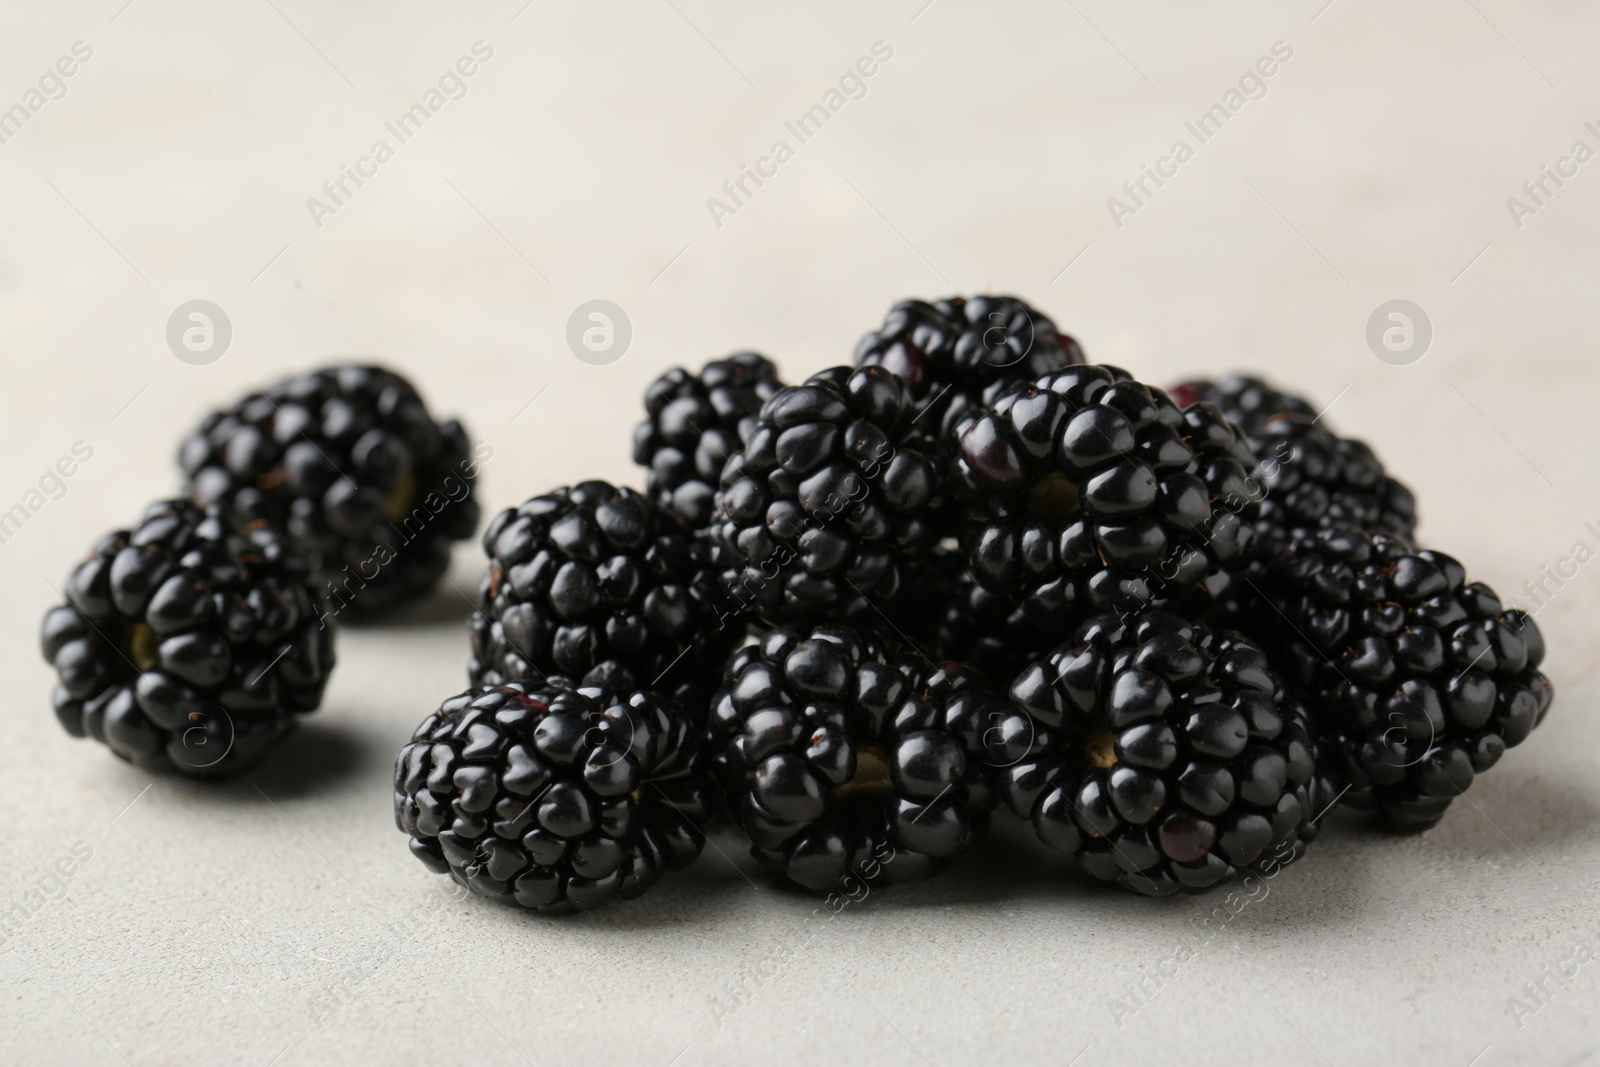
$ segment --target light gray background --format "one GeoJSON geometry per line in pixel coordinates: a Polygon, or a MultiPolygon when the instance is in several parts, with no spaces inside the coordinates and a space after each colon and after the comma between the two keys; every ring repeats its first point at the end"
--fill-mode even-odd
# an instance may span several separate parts
{"type": "MultiPolygon", "coordinates": [[[[94,457],[0,549],[5,797],[0,826],[0,909],[20,905],[78,840],[94,855],[0,946],[0,1060],[97,1064],[528,1063],[1081,1063],[1580,1063],[1599,1049],[1600,962],[1587,965],[1519,1028],[1508,1001],[1585,942],[1598,950],[1594,567],[1581,568],[1540,614],[1558,698],[1549,722],[1420,840],[1373,839],[1336,822],[1306,863],[1283,873],[1119,1027],[1114,1001],[1186,943],[1220,898],[1152,902],[1088,890],[1014,832],[935,882],[880,893],[805,928],[815,902],[769,889],[732,837],[640,902],[561,922],[449,897],[407,852],[389,817],[390,761],[416,722],[464,682],[466,604],[448,588],[404,625],[344,631],[326,707],[253,776],[222,786],[149,779],[54,724],[35,628],[65,573],[92,540],[175,486],[174,449],[185,426],[256,384],[344,353],[381,356],[496,450],[480,481],[486,510],[587,475],[635,482],[627,443],[643,386],[665,367],[752,346],[779,358],[789,379],[841,361],[896,298],[991,290],[1024,294],[1102,359],[1156,381],[1247,366],[1296,384],[1420,491],[1423,535],[1509,595],[1563,557],[1599,516],[1594,325],[1600,161],[1590,162],[1519,228],[1506,201],[1600,122],[1593,49],[1600,13],[1576,2],[1312,0],[1253,4],[833,3],[756,7],[714,0],[317,4],[302,0],[68,0],[0,12],[0,107],[16,102],[79,39],[94,55],[0,150],[0,510],[17,502],[76,440],[94,457]],[[306,204],[479,39],[494,57],[320,229],[306,204]],[[1114,223],[1106,203],[1279,40],[1294,57],[1135,214],[1114,223]],[[894,56],[738,212],[715,223],[705,201],[762,154],[878,40],[894,56]],[[232,348],[208,367],[181,363],[164,341],[168,314],[189,299],[214,300],[232,319],[232,348]],[[1363,338],[1373,308],[1401,297],[1426,309],[1436,337],[1414,366],[1380,363],[1363,338]],[[625,308],[634,337],[624,359],[594,367],[566,349],[567,316],[591,298],[625,308]],[[766,971],[745,1006],[718,1021],[712,1004],[747,966],[766,971]]],[[[470,593],[481,555],[462,546],[452,581],[470,593]]]]}

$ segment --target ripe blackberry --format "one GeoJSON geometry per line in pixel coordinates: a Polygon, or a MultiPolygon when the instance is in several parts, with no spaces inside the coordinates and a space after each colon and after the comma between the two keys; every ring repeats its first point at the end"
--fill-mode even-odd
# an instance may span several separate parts
{"type": "Polygon", "coordinates": [[[716,803],[711,780],[697,772],[695,734],[682,710],[669,699],[643,691],[618,699],[554,679],[548,684],[513,683],[473,688],[450,699],[420,724],[396,761],[394,805],[397,828],[410,836],[410,849],[431,871],[447,874],[471,891],[543,912],[588,910],[616,898],[634,898],[649,888],[665,870],[684,867],[697,857],[704,841],[697,827],[716,803]]]}
{"type": "Polygon", "coordinates": [[[59,674],[52,702],[66,732],[104,742],[117,755],[147,769],[205,776],[230,773],[253,762],[294,725],[297,715],[316,710],[334,660],[332,631],[319,619],[304,563],[273,530],[258,529],[245,533],[216,508],[201,509],[181,500],[153,504],[132,530],[119,530],[102,539],[66,579],[66,604],[47,612],[42,626],[42,653],[59,674]]]}
{"type": "Polygon", "coordinates": [[[923,421],[931,428],[944,429],[964,412],[985,402],[988,393],[1009,383],[1030,380],[1063,367],[1085,363],[1083,352],[1072,337],[1060,334],[1051,319],[1014,296],[978,296],[970,298],[952,297],[930,303],[913,299],[894,305],[879,328],[865,335],[857,345],[854,361],[857,366],[883,365],[906,381],[920,411],[934,409],[923,421]]]}
{"type": "Polygon", "coordinates": [[[1249,444],[1212,404],[1198,404],[1182,412],[1164,392],[1140,383],[1115,367],[1077,366],[1004,390],[988,408],[959,419],[952,430],[955,492],[970,502],[970,523],[964,542],[973,579],[1033,621],[1042,639],[1060,640],[1087,617],[1105,610],[1134,611],[1149,607],[1180,608],[1230,596],[1231,568],[1249,552],[1261,486],[1248,475],[1256,460],[1249,444]]]}
{"type": "Polygon", "coordinates": [[[478,613],[472,619],[471,683],[496,684],[564,675],[619,692],[658,687],[674,693],[701,719],[718,666],[739,635],[731,628],[721,628],[702,582],[703,559],[693,537],[671,516],[637,492],[595,480],[554,490],[498,514],[482,537],[489,562],[478,589],[478,613]]]}
{"type": "Polygon", "coordinates": [[[1026,720],[1008,704],[957,670],[918,670],[910,660],[891,655],[880,638],[849,626],[779,627],[733,655],[713,705],[709,730],[711,755],[727,789],[733,813],[752,838],[754,855],[806,889],[826,893],[851,874],[865,881],[902,882],[929,875],[976,842],[995,803],[991,767],[1027,752],[1026,720]]]}
{"type": "Polygon", "coordinates": [[[750,607],[769,621],[822,621],[865,615],[899,595],[916,560],[930,552],[938,537],[934,516],[943,499],[943,478],[934,441],[918,426],[911,398],[900,378],[881,367],[839,368],[817,374],[802,385],[783,388],[763,405],[742,449],[723,469],[710,538],[723,568],[722,583],[732,611],[750,607]]]}
{"type": "Polygon", "coordinates": [[[1261,462],[1257,470],[1268,490],[1261,503],[1258,535],[1263,551],[1279,551],[1292,530],[1345,526],[1366,529],[1380,529],[1415,541],[1416,505],[1412,492],[1389,475],[1366,443],[1337,436],[1320,421],[1317,411],[1304,399],[1280,392],[1259,379],[1234,375],[1217,383],[1198,381],[1178,386],[1174,395],[1214,403],[1227,417],[1246,432],[1261,462]]]}
{"type": "Polygon", "coordinates": [[[1074,639],[1024,669],[1011,686],[1010,697],[1036,721],[1042,741],[1035,754],[1007,769],[1001,789],[1008,806],[1031,819],[1042,841],[1074,856],[1089,875],[1149,895],[1204,891],[1267,859],[1285,862],[1298,857],[1326,803],[1324,783],[1316,775],[1316,749],[1303,713],[1270,667],[1266,654],[1240,634],[1206,629],[1168,611],[1151,611],[1129,616],[1102,615],[1083,624],[1074,639]]]}
{"type": "Polygon", "coordinates": [[[199,505],[223,504],[242,525],[262,521],[287,532],[295,548],[307,555],[332,611],[374,616],[426,593],[447,569],[452,542],[472,537],[479,519],[479,506],[472,497],[478,464],[493,453],[487,444],[473,450],[459,421],[434,422],[414,387],[401,376],[379,367],[342,365],[283,380],[223,411],[209,415],[179,449],[188,495],[199,505]]]}
{"type": "Polygon", "coordinates": [[[1327,743],[1330,768],[1350,786],[1351,805],[1379,810],[1389,827],[1417,831],[1435,825],[1452,800],[1545,718],[1554,692],[1539,668],[1544,652],[1543,639],[1531,616],[1505,608],[1489,586],[1468,580],[1462,564],[1441,552],[1413,550],[1405,540],[1380,531],[1330,529],[1302,533],[1268,570],[1265,590],[1274,614],[1262,624],[1278,635],[1277,661],[1307,701],[1327,743]]]}
{"type": "Polygon", "coordinates": [[[675,366],[659,377],[645,393],[646,419],[634,429],[633,462],[648,468],[646,494],[691,529],[703,529],[711,520],[715,492],[724,464],[743,448],[744,431],[752,425],[760,406],[782,387],[774,364],[755,352],[738,352],[725,359],[708,362],[697,375],[675,366]]]}

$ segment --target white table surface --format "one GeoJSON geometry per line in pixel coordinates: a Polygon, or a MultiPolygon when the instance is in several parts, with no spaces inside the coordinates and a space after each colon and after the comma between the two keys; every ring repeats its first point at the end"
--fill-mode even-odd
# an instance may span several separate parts
{"type": "MultiPolygon", "coordinates": [[[[0,951],[0,1061],[73,1064],[578,1063],[1268,1063],[1579,1064],[1600,1049],[1600,963],[1586,963],[1526,1018],[1510,1003],[1583,944],[1600,951],[1595,639],[1600,569],[1581,567],[1540,612],[1557,699],[1549,720],[1420,839],[1375,838],[1343,822],[1203,944],[1196,925],[1222,898],[1151,901],[1089,889],[1014,828],[938,880],[875,894],[816,928],[813,901],[771,888],[733,837],[640,901],[557,922],[450,895],[407,852],[389,814],[392,758],[417,721],[464,683],[467,605],[450,589],[403,621],[340,633],[339,666],[323,709],[259,770],[223,786],[149,778],[55,725],[35,632],[64,575],[93,539],[176,487],[175,443],[198,415],[257,384],[342,354],[375,354],[496,448],[479,486],[488,511],[586,475],[639,483],[627,449],[642,387],[665,367],[752,346],[776,357],[791,380],[849,358],[855,339],[901,296],[1012,290],[1054,316],[1092,355],[1156,381],[1241,367],[1269,372],[1328,404],[1334,425],[1366,439],[1420,493],[1423,537],[1511,596],[1563,557],[1600,517],[1594,307],[1600,234],[1600,162],[1589,161],[1518,221],[1506,201],[1583,141],[1600,150],[1600,90],[1592,55],[1600,14],[1575,2],[1306,0],[1285,4],[824,3],[759,9],[718,0],[315,4],[302,0],[69,0],[0,11],[0,108],[20,101],[77,41],[93,51],[0,147],[0,511],[22,501],[47,467],[82,440],[93,457],[0,548],[5,814],[0,820],[0,904],[14,919],[0,951]],[[335,212],[315,220],[307,205],[480,40],[493,56],[335,212]],[[624,307],[634,330],[629,351],[607,367],[580,362],[563,340],[572,309],[598,297],[624,307]],[[1425,308],[1435,339],[1419,363],[1380,363],[1363,338],[1373,308],[1399,297],[1425,308]],[[214,364],[181,363],[164,340],[168,315],[194,297],[225,309],[234,340],[214,364]],[[804,145],[785,129],[880,40],[892,54],[804,145]],[[1185,130],[1281,40],[1293,53],[1204,145],[1185,130]],[[1106,202],[1182,137],[1196,151],[1118,227],[1106,202]],[[783,138],[795,151],[737,210],[716,220],[706,201],[783,138]],[[75,848],[88,855],[60,885],[48,875],[75,848]],[[1147,1004],[1119,998],[1166,971],[1147,1004]],[[737,1011],[725,986],[754,971],[737,1011]]],[[[470,593],[482,555],[462,545],[451,580],[470,593]]]]}

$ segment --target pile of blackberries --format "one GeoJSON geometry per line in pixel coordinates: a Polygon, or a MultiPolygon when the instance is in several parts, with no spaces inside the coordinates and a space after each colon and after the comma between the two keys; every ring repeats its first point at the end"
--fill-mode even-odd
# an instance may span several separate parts
{"type": "MultiPolygon", "coordinates": [[[[1089,875],[1149,895],[1204,891],[1300,858],[1335,805],[1396,831],[1420,831],[1543,719],[1552,700],[1538,628],[1450,557],[1417,544],[1415,500],[1362,443],[1337,437],[1310,403],[1247,377],[1158,389],[1113,366],[1087,364],[1078,344],[1018,298],[977,297],[897,304],[844,365],[785,386],[771,360],[750,352],[663,375],[649,388],[632,455],[647,471],[643,493],[594,480],[537,495],[489,522],[465,691],[444,701],[418,728],[395,764],[394,817],[419,859],[474,891],[541,911],[584,909],[638,893],[699,855],[709,826],[727,819],[781,878],[820,894],[928,877],[974,848],[994,818],[1020,817],[1089,875]]],[[[338,367],[284,383],[208,419],[181,450],[188,495],[96,545],[45,622],[44,651],[60,673],[55,706],[65,726],[137,762],[213,774],[247,762],[317,702],[332,659],[330,617],[379,613],[428,590],[479,518],[471,495],[479,456],[458,423],[435,424],[409,384],[380,369],[338,367]]]]}
{"type": "Polygon", "coordinates": [[[472,537],[481,516],[472,492],[483,453],[472,449],[459,422],[435,423],[411,383],[383,368],[346,365],[287,379],[205,418],[179,449],[183,494],[152,505],[132,527],[107,534],[67,577],[63,604],[46,614],[41,649],[58,673],[53,706],[67,732],[104,742],[119,756],[143,767],[204,776],[223,775],[253,763],[303,715],[318,708],[334,659],[333,618],[378,616],[426,594],[448,566],[452,542],[472,537]]]}

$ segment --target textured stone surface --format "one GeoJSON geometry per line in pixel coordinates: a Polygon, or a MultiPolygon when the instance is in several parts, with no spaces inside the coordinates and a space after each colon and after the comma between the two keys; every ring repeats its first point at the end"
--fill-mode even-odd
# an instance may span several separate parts
{"type": "MultiPolygon", "coordinates": [[[[479,483],[486,512],[584,475],[640,484],[626,457],[643,387],[666,366],[754,346],[778,359],[789,381],[841,361],[896,298],[992,288],[1034,301],[1098,358],[1157,381],[1248,367],[1301,387],[1419,491],[1422,535],[1509,596],[1584,541],[1600,549],[1594,333],[1600,163],[1586,164],[1516,228],[1505,200],[1584,140],[1600,149],[1590,49],[1600,17],[1570,5],[1222,5],[822,4],[769,13],[712,0],[594,5],[252,4],[116,0],[13,8],[0,17],[0,105],[10,106],[80,39],[94,52],[0,149],[0,510],[12,507],[80,439],[94,454],[0,546],[8,817],[0,821],[0,910],[13,909],[0,955],[0,1060],[45,1063],[646,1063],[1016,1063],[1196,1063],[1578,1063],[1600,1046],[1600,964],[1587,964],[1519,1027],[1508,1002],[1585,943],[1600,950],[1595,641],[1600,572],[1584,565],[1540,611],[1558,700],[1549,721],[1420,840],[1369,839],[1342,823],[1208,939],[1198,925],[1224,898],[1147,901],[1088,889],[1012,830],[943,878],[828,910],[765,885],[731,836],[635,906],[557,922],[452,897],[409,855],[389,816],[390,762],[416,722],[464,682],[467,603],[448,587],[407,624],[345,631],[326,706],[251,778],[220,786],[147,779],[55,726],[35,628],[68,568],[93,539],[179,484],[174,454],[183,427],[256,383],[340,354],[378,353],[496,450],[479,483]],[[1380,363],[1363,338],[1372,309],[1395,297],[1416,301],[1433,320],[1433,349],[1412,367],[1380,363]],[[179,362],[163,336],[172,309],[196,297],[217,302],[232,319],[232,348],[209,367],[179,362]],[[567,351],[568,315],[597,297],[625,308],[634,334],[624,359],[596,367],[567,351]],[[385,129],[481,38],[494,53],[405,145],[385,129]],[[1185,129],[1281,39],[1294,53],[1207,144],[1185,129]],[[804,145],[786,128],[881,39],[894,53],[804,145]],[[1180,138],[1197,151],[1118,228],[1105,201],[1180,138]],[[395,155],[317,227],[305,202],[381,137],[395,155]],[[714,221],[705,201],[783,137],[795,151],[737,210],[714,221]],[[1141,1007],[1127,988],[1166,969],[1165,985],[1141,1007]]],[[[471,593],[480,554],[460,549],[453,584],[471,593]]]]}

